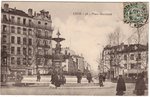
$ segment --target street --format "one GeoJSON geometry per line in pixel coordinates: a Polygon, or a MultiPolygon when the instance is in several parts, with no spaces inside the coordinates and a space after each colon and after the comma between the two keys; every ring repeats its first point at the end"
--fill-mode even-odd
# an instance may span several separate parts
{"type": "MultiPolygon", "coordinates": [[[[21,87],[12,86],[8,87],[2,87],[1,90],[1,94],[4,95],[91,95],[100,96],[98,95],[103,96],[110,96],[114,95],[114,97],[116,93],[115,89],[116,91],[116,83],[106,82],[104,83],[104,87],[99,87],[98,84],[94,84],[92,83],[88,85],[88,83],[83,83],[79,84],[75,83],[70,84],[68,83],[56,89],[57,88],[53,88],[48,86],[37,86],[21,87]]],[[[125,96],[133,96],[136,94],[133,94],[134,86],[135,85],[131,83],[127,83],[126,85],[127,91],[125,92],[125,96]]],[[[148,95],[148,92],[146,91],[145,95],[148,95]]]]}

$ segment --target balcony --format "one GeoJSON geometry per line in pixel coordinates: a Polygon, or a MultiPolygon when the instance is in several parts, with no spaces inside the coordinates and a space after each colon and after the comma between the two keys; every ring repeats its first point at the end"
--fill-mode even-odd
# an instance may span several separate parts
{"type": "Polygon", "coordinates": [[[40,58],[44,58],[51,59],[53,58],[53,56],[49,54],[37,54],[36,57],[40,58]]]}
{"type": "Polygon", "coordinates": [[[49,45],[39,44],[38,42],[37,47],[47,48],[51,48],[50,47],[49,45]]]}
{"type": "Polygon", "coordinates": [[[43,36],[38,34],[36,34],[36,37],[39,38],[43,38],[43,36]]]}
{"type": "Polygon", "coordinates": [[[5,23],[10,24],[23,26],[35,28],[48,30],[51,31],[53,31],[53,28],[51,27],[47,27],[43,25],[37,26],[34,25],[34,23],[23,24],[23,23],[12,21],[8,20],[4,20],[3,18],[2,23],[5,23]]]}
{"type": "Polygon", "coordinates": [[[54,57],[52,55],[46,54],[43,56],[48,59],[52,59],[54,57]]]}
{"type": "Polygon", "coordinates": [[[52,38],[52,36],[45,36],[45,39],[47,39],[51,40],[52,38]]]}
{"type": "Polygon", "coordinates": [[[41,58],[45,55],[40,54],[36,54],[36,57],[41,58]]]}
{"type": "Polygon", "coordinates": [[[40,29],[44,29],[49,31],[53,31],[53,28],[51,27],[46,27],[43,25],[37,25],[39,26],[34,26],[35,28],[40,29]]]}
{"type": "Polygon", "coordinates": [[[7,44],[7,40],[3,40],[2,39],[1,44],[7,44]]]}
{"type": "Polygon", "coordinates": [[[36,37],[39,38],[43,39],[47,39],[51,40],[52,38],[52,36],[44,36],[37,34],[36,33],[36,37]]]}
{"type": "Polygon", "coordinates": [[[18,22],[19,23],[12,21],[2,20],[2,23],[4,23],[16,25],[22,26],[31,27],[33,28],[33,26],[34,28],[33,23],[29,24],[25,24],[18,22]]]}

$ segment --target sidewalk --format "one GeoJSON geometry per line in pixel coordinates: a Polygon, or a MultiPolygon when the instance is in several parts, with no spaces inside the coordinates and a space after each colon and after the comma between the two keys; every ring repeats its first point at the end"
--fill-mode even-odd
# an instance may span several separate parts
{"type": "MultiPolygon", "coordinates": [[[[76,76],[66,76],[66,84],[60,86],[62,87],[59,88],[106,88],[115,86],[115,83],[113,83],[109,81],[105,80],[107,81],[103,83],[104,85],[104,87],[100,87],[98,83],[100,82],[98,80],[93,78],[94,83],[93,81],[93,83],[88,83],[88,80],[86,78],[82,78],[81,83],[82,84],[77,83],[77,79],[76,76]]],[[[26,83],[27,84],[29,84],[26,86],[33,87],[49,87],[49,86],[51,82],[50,83],[51,77],[49,76],[41,76],[41,81],[39,82],[36,81],[36,76],[24,76],[22,82],[21,80],[21,84],[20,87],[24,87],[26,83]]],[[[10,86],[14,86],[15,82],[7,82],[7,85],[10,86]]]]}
{"type": "Polygon", "coordinates": [[[84,89],[88,88],[86,89],[94,89],[99,88],[97,89],[102,88],[108,88],[116,86],[115,85],[115,83],[109,82],[104,82],[103,84],[105,85],[102,87],[99,86],[99,83],[85,83],[87,84],[83,83],[79,84],[80,83],[74,83],[70,84],[72,83],[68,84],[70,83],[67,84],[67,82],[64,86],[63,84],[61,87],[58,88],[77,88],[78,89],[79,88],[84,89]]]}

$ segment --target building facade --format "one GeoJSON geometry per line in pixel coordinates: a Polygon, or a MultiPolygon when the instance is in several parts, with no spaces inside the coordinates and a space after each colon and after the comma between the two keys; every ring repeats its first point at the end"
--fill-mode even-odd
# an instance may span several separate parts
{"type": "MultiPolygon", "coordinates": [[[[2,31],[1,36],[2,34],[1,43],[1,50],[2,54],[3,52],[7,53],[7,68],[9,71],[10,72],[15,72],[20,71],[24,74],[36,74],[36,70],[34,69],[40,69],[36,67],[44,66],[43,67],[47,65],[51,65],[51,59],[46,55],[51,55],[52,51],[51,41],[52,33],[52,29],[51,24],[52,22],[49,14],[46,11],[46,17],[42,16],[44,17],[42,19],[38,17],[40,15],[34,14],[33,16],[33,12],[32,9],[28,9],[28,13],[25,13],[24,11],[16,9],[17,8],[9,8],[9,6],[8,4],[4,4],[4,6],[1,10],[1,25],[2,31]],[[44,52],[42,51],[41,52],[36,49],[40,47],[41,47],[42,50],[44,50],[45,54],[42,56],[44,61],[44,65],[38,64],[36,64],[36,60],[38,60],[38,53],[44,52]],[[45,44],[44,46],[38,45],[39,41],[40,41],[44,42],[41,44],[45,44]],[[38,33],[43,35],[45,36],[40,36],[36,34],[38,33]],[[39,21],[41,22],[40,26],[38,25],[39,21]],[[41,32],[38,31],[40,28],[41,32]]],[[[46,71],[42,71],[41,69],[41,73],[46,73],[46,71]]],[[[45,15],[42,10],[40,13],[45,15]]]]}
{"type": "Polygon", "coordinates": [[[115,78],[119,75],[122,74],[120,75],[125,75],[129,77],[136,76],[137,74],[142,72],[145,71],[147,72],[148,64],[148,45],[134,44],[127,45],[123,44],[116,46],[106,46],[103,51],[103,65],[108,68],[105,68],[105,71],[107,71],[110,78],[115,78]]]}
{"type": "Polygon", "coordinates": [[[74,74],[72,75],[77,74],[75,73],[79,70],[82,70],[80,71],[84,73],[85,67],[84,61],[85,63],[84,57],[77,55],[76,55],[74,51],[67,47],[66,48],[62,48],[62,53],[69,56],[62,64],[64,67],[65,65],[64,71],[68,74],[74,74]]]}
{"type": "Polygon", "coordinates": [[[47,74],[49,72],[49,68],[52,66],[52,62],[51,58],[52,60],[51,54],[52,56],[52,34],[53,30],[52,27],[52,23],[51,16],[50,16],[48,11],[42,10],[41,9],[40,13],[36,13],[35,11],[34,16],[34,20],[35,36],[35,41],[36,47],[35,51],[37,52],[35,56],[36,62],[34,66],[34,71],[35,73],[38,69],[43,74],[47,74]]]}

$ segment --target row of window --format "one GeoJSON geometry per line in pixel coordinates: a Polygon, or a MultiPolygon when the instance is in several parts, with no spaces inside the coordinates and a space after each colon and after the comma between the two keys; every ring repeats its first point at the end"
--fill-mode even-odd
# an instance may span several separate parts
{"type": "MultiPolygon", "coordinates": [[[[135,60],[135,55],[136,54],[131,54],[130,56],[130,60],[135,60]]],[[[137,59],[136,60],[139,59],[140,61],[141,57],[141,53],[139,53],[137,59]]],[[[127,60],[127,55],[124,55],[124,60],[127,60]]]]}
{"type": "MultiPolygon", "coordinates": [[[[42,35],[42,30],[37,30],[37,35],[42,36],[42,35]]],[[[46,32],[44,33],[43,34],[45,34],[45,36],[49,36],[48,32],[49,33],[48,31],[44,31],[46,32]]]]}
{"type": "MultiPolygon", "coordinates": [[[[23,47],[22,49],[23,53],[23,55],[27,55],[27,50],[28,50],[28,54],[31,55],[32,55],[32,49],[30,48],[26,49],[28,48],[23,47]]],[[[15,54],[15,47],[13,45],[11,48],[11,54],[15,54]]],[[[19,54],[20,56],[21,52],[21,47],[17,47],[17,54],[19,54]]]]}
{"type": "Polygon", "coordinates": [[[45,55],[43,54],[48,55],[48,50],[38,49],[38,55],[45,55]]]}
{"type": "MultiPolygon", "coordinates": [[[[132,63],[131,65],[130,63],[130,69],[140,69],[141,67],[141,63],[136,64],[132,63]]],[[[127,64],[124,64],[124,68],[127,69],[127,64]]]]}
{"type": "MultiPolygon", "coordinates": [[[[11,33],[15,33],[16,28],[17,28],[17,34],[21,34],[21,31],[23,31],[23,33],[24,35],[27,35],[27,33],[28,33],[28,35],[32,35],[32,29],[22,28],[21,27],[17,27],[15,28],[15,26],[11,26],[10,32],[11,31],[11,33]],[[28,31],[28,32],[27,32],[28,31]]],[[[2,29],[2,32],[7,32],[7,25],[3,25],[3,29],[2,29]]]]}
{"type": "MultiPolygon", "coordinates": [[[[23,31],[23,35],[33,35],[32,31],[33,33],[32,29],[30,29],[18,27],[15,28],[15,26],[11,26],[11,33],[15,33],[15,29],[17,28],[17,34],[21,34],[21,31],[23,31]]],[[[3,33],[7,32],[7,25],[3,25],[2,27],[3,27],[2,31],[3,33]]],[[[42,33],[42,31],[41,30],[37,30],[37,35],[42,36],[42,33]]],[[[46,30],[44,34],[43,32],[44,35],[45,33],[45,36],[49,36],[48,33],[50,32],[47,31],[46,30]]]]}
{"type": "MultiPolygon", "coordinates": [[[[134,54],[130,54],[129,57],[130,60],[141,60],[142,56],[141,58],[141,54],[140,52],[136,58],[136,55],[134,54]]],[[[128,60],[128,56],[126,55],[122,56],[125,57],[123,59],[127,61],[128,60]]],[[[115,56],[111,56],[111,59],[115,58],[113,57],[115,56]]],[[[119,56],[118,56],[119,58],[121,57],[119,56]]]]}
{"type": "Polygon", "coordinates": [[[28,58],[28,61],[27,58],[23,58],[17,57],[15,61],[15,57],[11,57],[11,64],[16,64],[17,62],[17,65],[22,65],[20,64],[27,65],[27,60],[29,64],[33,63],[31,62],[31,58],[28,58]],[[21,62],[22,62],[22,63],[21,64],[21,62]]]}
{"type": "MultiPolygon", "coordinates": [[[[20,17],[17,17],[17,24],[29,25],[29,26],[32,26],[33,23],[31,19],[29,19],[27,24],[27,19],[26,18],[24,18],[21,20],[21,18],[20,17]],[[22,21],[22,22],[21,21],[22,21]]],[[[3,20],[4,22],[8,22],[9,20],[6,15],[3,15],[3,20]]],[[[11,21],[11,23],[15,23],[15,17],[14,16],[11,16],[10,21],[11,21]]],[[[41,24],[41,21],[38,21],[38,25],[40,25],[41,24]]],[[[47,26],[47,23],[45,23],[45,26],[47,26]]]]}
{"type": "MultiPolygon", "coordinates": [[[[15,38],[15,36],[11,36],[11,43],[15,44],[16,43],[15,41],[16,41],[17,38],[17,44],[19,44],[19,45],[22,44],[22,41],[23,41],[23,45],[27,45],[27,43],[28,43],[28,45],[32,45],[33,43],[32,44],[33,40],[30,38],[23,37],[23,40],[21,41],[21,37],[17,37],[15,38]],[[28,40],[28,42],[27,41],[28,40]]],[[[43,45],[44,46],[44,45],[47,45],[48,46],[48,40],[43,40],[43,43],[42,40],[38,40],[37,43],[38,46],[43,45]],[[43,45],[44,44],[44,45],[43,45]]],[[[6,35],[3,35],[3,39],[2,40],[3,43],[7,43],[7,36],[6,35]]],[[[50,41],[51,42],[51,41],[50,41]]]]}
{"type": "MultiPolygon", "coordinates": [[[[3,15],[3,21],[6,22],[10,21],[11,23],[15,23],[15,17],[13,16],[11,16],[9,20],[7,17],[7,15],[3,15]]],[[[27,19],[25,18],[24,17],[21,24],[21,22],[21,18],[19,17],[17,17],[17,24],[20,24],[26,25],[27,23],[27,19]]],[[[32,22],[30,18],[28,21],[28,25],[31,26],[32,24],[32,22]]]]}
{"type": "MultiPolygon", "coordinates": [[[[17,37],[17,44],[22,44],[21,39],[21,37],[17,37]]],[[[11,43],[15,44],[15,36],[11,36],[11,43]]],[[[27,43],[27,38],[25,36],[23,39],[23,45],[26,45],[27,43]]],[[[30,37],[28,40],[28,45],[32,45],[32,39],[30,37]]]]}

